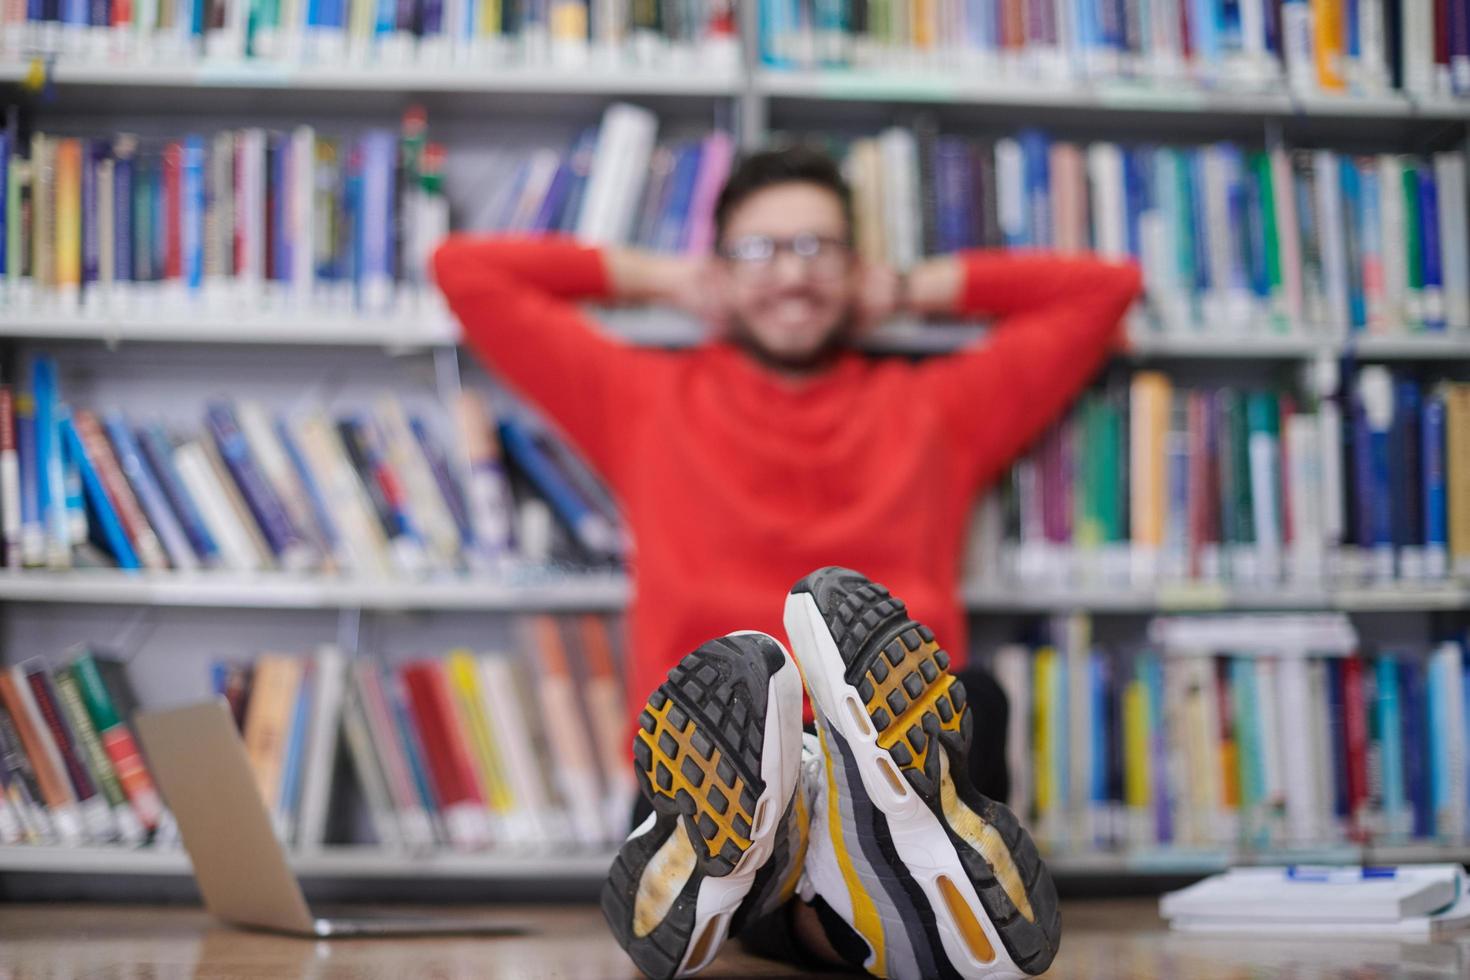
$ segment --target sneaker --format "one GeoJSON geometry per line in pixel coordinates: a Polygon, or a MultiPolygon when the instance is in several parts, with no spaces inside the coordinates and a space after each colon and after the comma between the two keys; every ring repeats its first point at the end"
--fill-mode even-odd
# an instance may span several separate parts
{"type": "Polygon", "coordinates": [[[646,976],[663,978],[692,975],[709,964],[725,940],[746,921],[791,898],[803,866],[808,807],[796,790],[802,747],[802,686],[797,666],[780,642],[761,632],[738,632],[703,644],[674,667],[641,712],[633,749],[639,785],[655,811],[624,842],[602,891],[602,910],[619,942],[646,976]]]}
{"type": "Polygon", "coordinates": [[[830,566],[806,576],[787,596],[784,621],[790,643],[803,672],[826,756],[826,785],[813,822],[806,871],[813,889],[854,931],[866,956],[855,957],[869,972],[888,977],[1016,977],[1039,974],[1051,963],[1060,942],[1060,917],[1054,885],[1031,840],[1009,809],[979,794],[970,783],[968,760],[972,724],[962,685],[948,671],[949,659],[928,628],[909,618],[903,602],[855,571],[830,566]]]}

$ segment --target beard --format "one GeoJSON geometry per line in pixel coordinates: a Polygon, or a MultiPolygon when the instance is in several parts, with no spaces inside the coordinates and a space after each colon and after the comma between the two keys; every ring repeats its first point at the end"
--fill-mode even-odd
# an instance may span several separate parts
{"type": "Polygon", "coordinates": [[[764,344],[746,322],[731,314],[725,335],[726,339],[746,353],[764,367],[787,373],[812,374],[822,371],[835,361],[840,354],[850,346],[856,331],[856,318],[854,309],[848,309],[837,320],[818,344],[808,351],[800,353],[789,353],[774,350],[764,344]]]}

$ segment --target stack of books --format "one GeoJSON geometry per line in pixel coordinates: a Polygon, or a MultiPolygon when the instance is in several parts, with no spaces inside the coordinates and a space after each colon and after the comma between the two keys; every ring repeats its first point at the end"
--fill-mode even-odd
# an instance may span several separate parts
{"type": "Polygon", "coordinates": [[[1183,81],[1230,91],[1266,91],[1287,81],[1296,92],[1370,96],[1398,90],[1418,96],[1470,95],[1470,38],[1465,0],[1426,5],[1368,0],[1249,0],[1228,4],[1186,0],[981,0],[761,0],[760,41],[764,63],[779,68],[929,69],[956,72],[983,82],[1126,80],[1176,86],[1183,81]]]}
{"type": "Polygon", "coordinates": [[[1400,584],[1420,586],[1470,579],[1470,384],[1451,382],[1430,384],[1371,365],[1312,406],[1288,392],[1234,387],[1176,387],[1165,374],[1147,370],[1085,394],[1069,415],[1048,431],[983,500],[975,527],[972,573],[980,585],[1001,588],[1148,590],[1192,584],[1228,585],[1247,593],[1271,591],[1286,583],[1307,594],[1333,587],[1400,584]]]}
{"type": "Polygon", "coordinates": [[[358,411],[335,416],[319,410],[284,416],[249,400],[208,402],[200,428],[187,434],[156,421],[137,424],[120,411],[95,412],[62,400],[53,360],[33,358],[26,387],[0,386],[0,535],[8,567],[63,568],[112,565],[127,571],[269,570],[376,578],[437,576],[467,572],[494,575],[524,562],[607,566],[623,559],[627,536],[609,495],[569,448],[526,419],[507,412],[497,423],[484,398],[466,390],[452,407],[453,426],[444,425],[445,407],[428,402],[409,409],[391,393],[358,411]]]}
{"type": "Polygon", "coordinates": [[[595,65],[610,68],[673,69],[696,64],[734,66],[738,60],[734,6],[729,0],[551,0],[532,4],[510,0],[415,0],[387,4],[371,0],[214,0],[203,4],[147,0],[134,4],[33,3],[9,9],[0,25],[0,56],[15,58],[38,55],[124,66],[191,64],[224,69],[258,64],[267,67],[459,68],[520,66],[565,69],[595,65]]]}
{"type": "Polygon", "coordinates": [[[1054,139],[1038,129],[995,140],[948,135],[925,123],[916,129],[893,128],[847,146],[845,168],[854,188],[859,246],[864,255],[905,268],[924,255],[977,246],[1085,251],[1140,262],[1145,277],[1147,324],[1155,330],[1184,333],[1290,333],[1331,338],[1360,334],[1411,334],[1470,329],[1470,261],[1464,153],[1362,155],[1278,147],[1265,150],[1224,142],[1201,146],[1086,144],[1054,139]]]}
{"type": "Polygon", "coordinates": [[[1013,809],[1035,822],[1039,841],[1054,851],[1196,849],[1257,853],[1326,846],[1419,841],[1463,845],[1470,837],[1466,759],[1470,669],[1463,642],[1445,642],[1430,650],[1385,648],[1366,653],[1345,617],[1261,614],[1162,618],[1150,625],[1150,642],[1136,649],[1106,650],[1093,640],[1087,618],[1075,615],[1053,625],[1053,643],[1034,649],[1012,645],[999,649],[992,664],[1011,705],[1009,745],[1013,809]]]}
{"type": "Polygon", "coordinates": [[[69,653],[66,665],[55,667],[36,657],[0,671],[0,843],[121,844],[133,846],[172,839],[172,825],[139,750],[130,721],[137,702],[123,662],[82,649],[69,653]]]}
{"type": "Polygon", "coordinates": [[[409,111],[399,132],[376,128],[353,138],[328,137],[305,125],[286,131],[254,127],[157,141],[126,134],[103,137],[60,137],[37,131],[24,138],[14,112],[0,135],[0,180],[7,190],[0,214],[0,307],[14,314],[143,315],[154,318],[289,312],[344,316],[409,314],[418,308],[428,286],[428,256],[450,227],[443,183],[445,148],[426,139],[426,118],[420,110],[409,111]]]}

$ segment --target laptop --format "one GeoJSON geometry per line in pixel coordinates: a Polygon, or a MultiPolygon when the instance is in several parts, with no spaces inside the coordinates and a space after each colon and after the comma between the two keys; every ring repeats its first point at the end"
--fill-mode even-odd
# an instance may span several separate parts
{"type": "Polygon", "coordinates": [[[241,739],[225,701],[221,699],[168,710],[138,712],[134,718],[153,775],[177,823],[207,909],[219,919],[236,925],[312,938],[459,934],[512,935],[525,931],[521,926],[498,920],[396,915],[359,915],[329,918],[313,915],[274,830],[241,739]]]}

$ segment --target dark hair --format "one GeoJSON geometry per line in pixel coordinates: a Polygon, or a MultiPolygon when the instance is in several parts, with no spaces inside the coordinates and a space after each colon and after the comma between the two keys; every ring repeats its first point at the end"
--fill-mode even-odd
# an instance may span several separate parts
{"type": "Polygon", "coordinates": [[[734,209],[755,193],[769,187],[790,183],[807,183],[831,192],[838,198],[851,236],[853,221],[853,203],[851,190],[836,164],[828,154],[808,146],[795,145],[784,148],[759,151],[743,158],[728,178],[716,202],[714,213],[715,242],[717,246],[722,242],[727,222],[734,209]]]}

